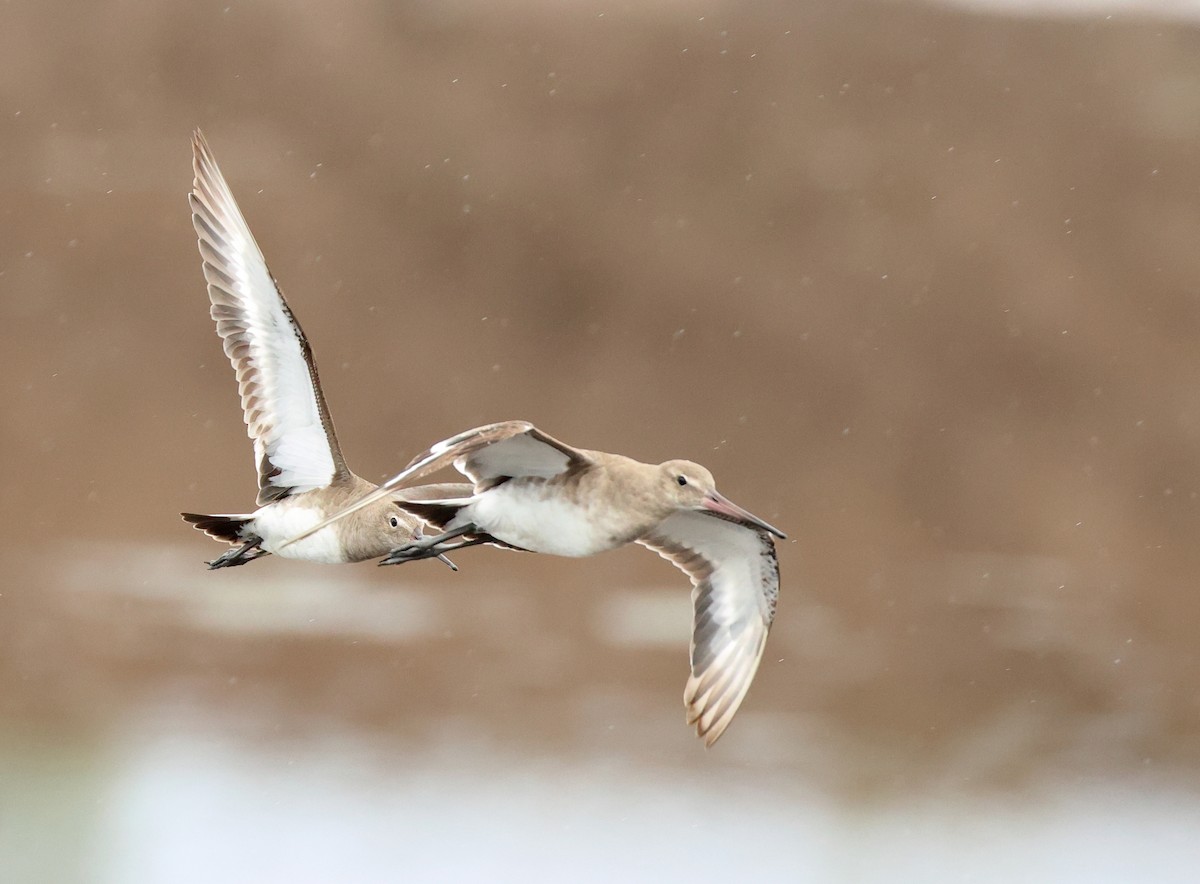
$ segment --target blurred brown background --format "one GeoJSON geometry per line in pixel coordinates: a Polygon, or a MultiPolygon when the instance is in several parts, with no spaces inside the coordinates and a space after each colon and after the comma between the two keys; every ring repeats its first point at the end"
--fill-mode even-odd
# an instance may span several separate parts
{"type": "Polygon", "coordinates": [[[1060,880],[1058,873],[1188,881],[1186,828],[1200,821],[1200,660],[1197,656],[1200,396],[1200,36],[1192,23],[1100,13],[1032,20],[900,2],[692,3],[223,3],[9,3],[0,8],[0,431],[6,523],[0,565],[0,867],[5,880],[399,880],[403,873],[432,880],[697,879],[755,872],[768,880],[1060,880]],[[460,575],[427,563],[392,570],[268,561],[211,575],[201,564],[220,549],[178,521],[179,510],[242,512],[253,505],[253,469],[230,370],[211,326],[187,207],[191,128],[202,127],[315,351],[346,455],[358,473],[380,479],[434,440],[487,421],[525,417],[568,442],[654,461],[687,456],[712,468],[725,494],[786,530],[780,611],[756,685],[727,736],[706,753],[682,722],[689,609],[684,576],[637,548],[576,562],[479,549],[460,556],[460,575]],[[1015,844],[1060,864],[997,865],[1015,844]],[[456,837],[474,843],[481,867],[465,866],[456,837]]]}

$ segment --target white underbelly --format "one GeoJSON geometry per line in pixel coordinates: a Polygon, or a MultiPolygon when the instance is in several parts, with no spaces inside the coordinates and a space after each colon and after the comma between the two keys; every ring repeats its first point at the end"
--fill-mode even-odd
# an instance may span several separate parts
{"type": "Polygon", "coordinates": [[[253,530],[262,538],[261,548],[281,557],[333,564],[347,561],[337,533],[337,525],[332,525],[281,549],[279,545],[304,532],[323,520],[325,516],[320,509],[282,502],[264,507],[254,514],[253,530]]]}
{"type": "Polygon", "coordinates": [[[612,532],[597,524],[587,509],[565,498],[542,494],[541,486],[519,484],[510,482],[485,492],[474,502],[461,510],[452,523],[456,526],[469,521],[499,540],[527,550],[541,553],[573,557],[587,556],[616,546],[612,539],[612,532]]]}

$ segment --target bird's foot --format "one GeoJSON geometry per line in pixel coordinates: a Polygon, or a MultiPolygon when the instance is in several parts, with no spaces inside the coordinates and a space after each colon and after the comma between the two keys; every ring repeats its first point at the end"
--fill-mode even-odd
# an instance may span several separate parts
{"type": "Polygon", "coordinates": [[[456,566],[448,559],[436,544],[425,545],[418,541],[393,550],[379,562],[379,565],[393,565],[430,558],[438,558],[443,560],[454,570],[458,570],[456,566]]]}
{"type": "Polygon", "coordinates": [[[442,561],[453,570],[458,571],[457,566],[444,554],[469,546],[478,544],[481,540],[473,538],[464,541],[452,542],[476,530],[474,525],[469,524],[439,535],[427,537],[418,534],[413,541],[388,553],[378,565],[394,565],[429,558],[436,558],[442,561]]]}
{"type": "Polygon", "coordinates": [[[258,558],[270,554],[257,546],[262,542],[261,538],[254,537],[247,541],[240,547],[232,548],[216,559],[206,562],[210,570],[243,565],[258,558]]]}

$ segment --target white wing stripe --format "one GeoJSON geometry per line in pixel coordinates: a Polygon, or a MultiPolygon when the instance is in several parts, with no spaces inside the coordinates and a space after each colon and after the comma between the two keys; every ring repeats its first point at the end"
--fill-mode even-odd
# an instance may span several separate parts
{"type": "Polygon", "coordinates": [[[513,439],[525,439],[527,434],[535,434],[541,438],[525,440],[546,451],[546,457],[556,460],[563,455],[562,450],[542,439],[550,439],[526,421],[506,421],[487,425],[463,432],[434,444],[426,451],[413,458],[405,469],[385,482],[377,489],[330,516],[314,528],[288,541],[294,543],[370,504],[409,482],[442,468],[452,463],[478,485],[480,479],[494,478],[493,475],[478,476],[472,472],[474,464],[466,462],[474,453],[492,447],[502,448],[513,439]]]}
{"type": "Polygon", "coordinates": [[[245,220],[200,135],[194,141],[196,179],[190,201],[212,307],[211,314],[237,376],[248,433],[254,443],[256,467],[260,472],[260,504],[290,490],[305,491],[330,485],[339,468],[340,455],[335,455],[336,442],[326,432],[314,380],[305,356],[302,335],[286,307],[245,220]]]}

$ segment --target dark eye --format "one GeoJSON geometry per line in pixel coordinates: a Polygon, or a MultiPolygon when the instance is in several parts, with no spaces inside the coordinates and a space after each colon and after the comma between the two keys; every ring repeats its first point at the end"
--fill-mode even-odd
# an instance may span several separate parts
{"type": "Polygon", "coordinates": [[[389,518],[389,523],[392,528],[396,528],[399,527],[399,520],[397,516],[394,515],[389,518]]]}
{"type": "Polygon", "coordinates": [[[686,486],[688,483],[686,477],[682,475],[678,475],[676,482],[681,486],[686,486]]]}

